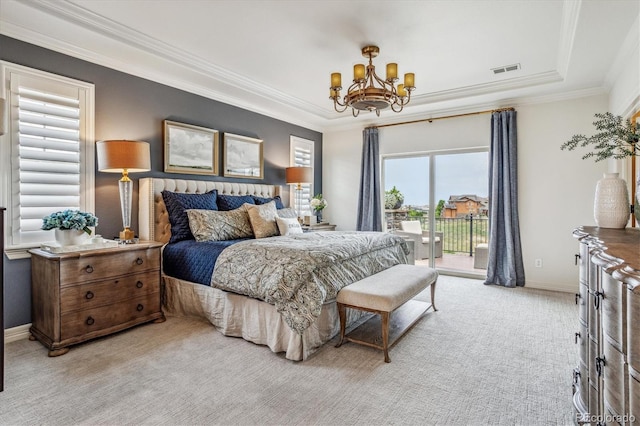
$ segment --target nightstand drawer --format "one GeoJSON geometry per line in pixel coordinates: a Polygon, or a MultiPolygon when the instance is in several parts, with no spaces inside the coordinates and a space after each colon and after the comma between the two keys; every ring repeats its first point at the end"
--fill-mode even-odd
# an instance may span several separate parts
{"type": "Polygon", "coordinates": [[[61,291],[61,311],[63,314],[71,311],[87,309],[109,304],[122,300],[129,299],[159,292],[158,271],[150,271],[144,273],[112,278],[102,281],[62,288],[61,291]]]}
{"type": "Polygon", "coordinates": [[[158,293],[153,293],[140,297],[120,302],[116,305],[109,305],[81,311],[75,311],[61,315],[61,340],[65,340],[78,336],[83,336],[95,332],[113,327],[123,328],[139,323],[135,320],[144,318],[160,311],[159,303],[160,299],[158,293]]]}
{"type": "Polygon", "coordinates": [[[154,249],[140,250],[119,251],[112,253],[93,256],[82,256],[78,258],[69,259],[60,263],[60,286],[63,287],[90,280],[101,280],[110,277],[135,273],[151,270],[159,270],[160,266],[160,262],[159,251],[154,249]]]}

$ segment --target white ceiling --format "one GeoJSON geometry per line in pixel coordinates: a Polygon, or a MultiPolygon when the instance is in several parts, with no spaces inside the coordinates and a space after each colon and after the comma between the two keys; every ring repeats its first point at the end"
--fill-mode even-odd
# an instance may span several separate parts
{"type": "Polygon", "coordinates": [[[320,131],[419,118],[509,105],[536,97],[569,97],[607,91],[621,61],[621,47],[635,34],[640,13],[640,0],[476,0],[370,1],[180,0],[1,0],[0,5],[0,33],[139,76],[320,131]],[[384,111],[379,119],[371,112],[354,119],[349,112],[337,114],[328,98],[330,72],[342,72],[344,87],[351,78],[353,64],[364,62],[359,50],[366,44],[379,45],[381,53],[374,63],[382,76],[387,62],[398,62],[399,73],[415,72],[417,88],[408,107],[400,114],[384,111]],[[520,63],[519,70],[495,76],[490,68],[520,63]]]}

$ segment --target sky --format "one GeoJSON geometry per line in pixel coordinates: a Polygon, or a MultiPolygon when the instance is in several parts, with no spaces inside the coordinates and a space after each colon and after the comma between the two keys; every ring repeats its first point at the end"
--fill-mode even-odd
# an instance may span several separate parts
{"type": "MultiPolygon", "coordinates": [[[[487,197],[488,191],[488,152],[476,152],[475,153],[453,154],[439,155],[435,157],[435,179],[436,183],[435,194],[436,205],[440,199],[447,201],[450,195],[470,194],[487,197]]],[[[422,157],[400,158],[385,158],[383,164],[384,172],[385,190],[391,189],[394,185],[405,196],[404,205],[428,205],[429,199],[429,157],[423,155],[422,157]]]]}

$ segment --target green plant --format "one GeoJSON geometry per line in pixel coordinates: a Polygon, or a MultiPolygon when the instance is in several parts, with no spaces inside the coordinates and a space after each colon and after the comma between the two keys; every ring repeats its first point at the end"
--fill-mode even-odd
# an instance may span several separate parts
{"type": "Polygon", "coordinates": [[[81,230],[90,235],[92,232],[89,226],[96,226],[98,223],[98,218],[91,213],[83,212],[76,210],[69,209],[62,211],[56,212],[44,217],[41,229],[48,230],[58,228],[62,230],[81,230]]]}
{"type": "Polygon", "coordinates": [[[396,209],[400,207],[404,201],[404,197],[402,193],[394,186],[391,190],[385,191],[385,209],[396,209]]]}
{"type": "Polygon", "coordinates": [[[414,209],[410,209],[408,212],[408,216],[411,217],[417,217],[419,218],[424,216],[424,212],[423,211],[419,211],[414,209]]]}
{"type": "Polygon", "coordinates": [[[603,114],[597,112],[594,116],[598,119],[592,123],[599,132],[589,137],[587,137],[581,134],[575,135],[568,141],[561,145],[561,149],[573,150],[578,146],[591,148],[591,151],[585,154],[582,158],[585,159],[593,157],[596,162],[609,158],[618,159],[640,155],[640,126],[634,126],[631,120],[625,120],[620,116],[616,116],[608,112],[603,114]]]}

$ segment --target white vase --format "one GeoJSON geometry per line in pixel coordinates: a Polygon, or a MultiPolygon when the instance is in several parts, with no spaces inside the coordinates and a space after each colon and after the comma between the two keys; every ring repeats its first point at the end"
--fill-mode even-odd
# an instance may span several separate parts
{"type": "Polygon", "coordinates": [[[599,180],[596,187],[594,205],[594,218],[598,227],[621,229],[625,228],[629,219],[630,211],[629,196],[626,182],[622,179],[618,177],[619,173],[605,173],[603,178],[599,180]]]}
{"type": "Polygon", "coordinates": [[[55,230],[55,238],[57,243],[61,246],[80,245],[85,243],[87,239],[88,234],[82,230],[64,230],[57,228],[55,230]]]}

